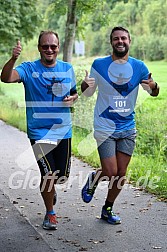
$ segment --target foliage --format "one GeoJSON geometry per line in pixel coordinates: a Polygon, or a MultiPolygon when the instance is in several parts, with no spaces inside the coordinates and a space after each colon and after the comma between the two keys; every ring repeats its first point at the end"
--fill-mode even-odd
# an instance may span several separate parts
{"type": "MultiPolygon", "coordinates": [[[[109,43],[109,35],[113,26],[121,25],[126,27],[130,31],[132,38],[131,55],[138,58],[152,60],[167,59],[167,51],[166,47],[167,35],[167,24],[166,20],[167,6],[167,1],[161,0],[160,1],[154,0],[123,0],[104,0],[100,1],[92,0],[77,0],[76,13],[76,31],[75,38],[78,40],[84,39],[87,56],[99,54],[105,55],[111,52],[111,47],[109,43]]],[[[65,38],[65,30],[67,18],[67,8],[69,0],[43,0],[34,2],[33,0],[22,0],[4,1],[0,0],[1,7],[0,12],[0,31],[3,35],[0,39],[1,44],[0,53],[3,53],[2,58],[2,62],[9,53],[18,38],[21,38],[21,41],[27,41],[34,36],[35,31],[43,29],[50,29],[57,30],[60,36],[61,44],[61,53],[65,38]]]]}
{"type": "Polygon", "coordinates": [[[94,45],[91,50],[90,52],[90,56],[100,55],[103,54],[102,48],[103,42],[103,37],[100,33],[100,32],[97,31],[94,35],[93,41],[93,45],[94,45]]]}
{"type": "MultiPolygon", "coordinates": [[[[122,1],[114,1],[114,7],[113,5],[108,14],[108,21],[109,26],[102,27],[101,25],[97,32],[93,25],[89,27],[89,31],[85,32],[91,34],[91,41],[89,36],[84,37],[86,48],[86,55],[93,55],[98,54],[105,55],[111,53],[111,46],[109,42],[109,36],[111,29],[115,26],[123,26],[127,28],[131,33],[132,41],[130,51],[131,55],[138,58],[150,60],[156,60],[167,59],[167,51],[166,46],[167,34],[166,36],[167,26],[166,19],[167,1],[144,0],[136,1],[132,0],[125,3],[122,1]],[[101,42],[101,48],[98,47],[101,42]]],[[[87,20],[87,23],[91,24],[91,20],[87,20]]]]}
{"type": "MultiPolygon", "coordinates": [[[[100,29],[100,27],[101,27],[108,24],[108,16],[110,9],[107,4],[105,0],[100,1],[92,0],[77,0],[76,11],[76,21],[77,19],[76,28],[76,36],[79,37],[81,33],[83,35],[84,32],[87,25],[90,24],[93,26],[95,31],[100,29]],[[98,12],[98,15],[95,14],[98,12]]],[[[53,29],[58,29],[58,31],[60,27],[59,24],[59,20],[63,15],[63,18],[66,22],[66,17],[68,2],[70,1],[66,0],[52,0],[46,11],[46,17],[48,22],[48,26],[53,29]]]]}
{"type": "Polygon", "coordinates": [[[167,26],[165,16],[166,18],[167,8],[167,2],[163,0],[159,0],[161,1],[154,1],[154,3],[146,6],[146,8],[143,14],[143,17],[145,17],[147,23],[149,28],[149,33],[152,34],[154,33],[155,34],[159,36],[163,35],[167,35],[167,26]]]}
{"type": "Polygon", "coordinates": [[[38,6],[36,2],[32,0],[15,0],[11,1],[7,0],[0,0],[0,33],[4,35],[0,37],[0,41],[1,45],[0,52],[1,53],[11,52],[11,49],[15,44],[18,39],[21,39],[22,41],[26,41],[34,36],[34,32],[35,32],[41,20],[41,16],[37,9],[38,6]]]}
{"type": "Polygon", "coordinates": [[[166,58],[166,54],[167,50],[165,45],[167,41],[167,37],[161,36],[161,37],[150,35],[148,41],[148,36],[144,35],[141,36],[132,38],[132,41],[130,49],[130,54],[135,57],[141,59],[152,61],[154,61],[164,59],[166,58]]]}

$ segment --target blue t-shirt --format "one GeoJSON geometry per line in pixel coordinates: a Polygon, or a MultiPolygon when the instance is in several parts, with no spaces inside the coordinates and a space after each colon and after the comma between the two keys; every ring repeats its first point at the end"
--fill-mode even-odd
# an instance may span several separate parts
{"type": "Polygon", "coordinates": [[[26,111],[27,123],[27,133],[29,138],[37,140],[48,139],[54,141],[65,138],[71,138],[72,132],[71,126],[72,126],[70,111],[69,107],[65,106],[65,102],[62,100],[67,96],[76,92],[76,83],[73,68],[69,63],[58,60],[57,59],[55,67],[46,67],[42,64],[40,60],[37,60],[33,62],[25,62],[21,64],[15,68],[19,74],[21,82],[23,82],[25,90],[26,111]]]}
{"type": "Polygon", "coordinates": [[[95,136],[96,138],[96,133],[101,132],[105,134],[110,135],[116,132],[130,131],[135,129],[135,121],[134,117],[135,113],[134,110],[138,93],[139,84],[143,80],[148,78],[149,71],[145,64],[141,61],[131,57],[128,58],[128,61],[119,60],[113,61],[111,55],[106,57],[97,59],[93,63],[91,69],[90,77],[95,78],[95,82],[98,88],[98,92],[97,99],[94,112],[94,124],[95,136]]]}

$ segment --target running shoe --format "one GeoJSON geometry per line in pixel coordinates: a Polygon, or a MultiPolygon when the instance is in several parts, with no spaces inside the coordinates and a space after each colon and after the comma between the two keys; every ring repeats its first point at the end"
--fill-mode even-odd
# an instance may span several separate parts
{"type": "Polygon", "coordinates": [[[81,196],[82,194],[82,198],[85,203],[89,203],[92,199],[96,188],[97,186],[96,184],[95,186],[93,182],[94,178],[94,177],[96,173],[94,172],[92,172],[88,177],[87,181],[85,185],[82,189],[81,196]]]}
{"type": "Polygon", "coordinates": [[[113,213],[113,212],[111,207],[109,207],[105,210],[103,205],[101,216],[102,219],[107,221],[108,223],[113,224],[120,224],[121,222],[121,220],[119,216],[113,213]]]}
{"type": "Polygon", "coordinates": [[[49,230],[56,230],[57,229],[57,225],[58,221],[56,219],[56,215],[54,214],[55,215],[50,214],[46,214],[43,222],[43,228],[49,230]]]}
{"type": "Polygon", "coordinates": [[[53,205],[55,205],[57,201],[57,195],[56,190],[54,196],[53,201],[53,205]]]}

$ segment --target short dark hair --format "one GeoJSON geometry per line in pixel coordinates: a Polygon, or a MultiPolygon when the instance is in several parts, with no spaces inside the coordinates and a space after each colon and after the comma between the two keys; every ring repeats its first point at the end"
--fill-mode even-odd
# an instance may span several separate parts
{"type": "Polygon", "coordinates": [[[40,41],[42,36],[44,35],[53,34],[57,37],[58,41],[58,45],[59,43],[59,38],[58,33],[55,32],[50,30],[44,30],[46,31],[41,31],[39,35],[38,42],[38,47],[40,45],[40,41]]]}
{"type": "Polygon", "coordinates": [[[115,31],[119,30],[123,31],[127,33],[130,40],[130,33],[129,32],[126,28],[119,26],[116,27],[114,27],[111,32],[110,37],[110,44],[112,41],[112,35],[115,31]]]}

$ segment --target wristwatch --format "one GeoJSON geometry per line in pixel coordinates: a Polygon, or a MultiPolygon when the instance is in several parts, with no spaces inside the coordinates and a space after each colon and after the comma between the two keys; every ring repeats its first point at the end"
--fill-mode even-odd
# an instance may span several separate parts
{"type": "Polygon", "coordinates": [[[155,82],[155,87],[151,90],[153,91],[157,89],[158,84],[155,82]]]}

